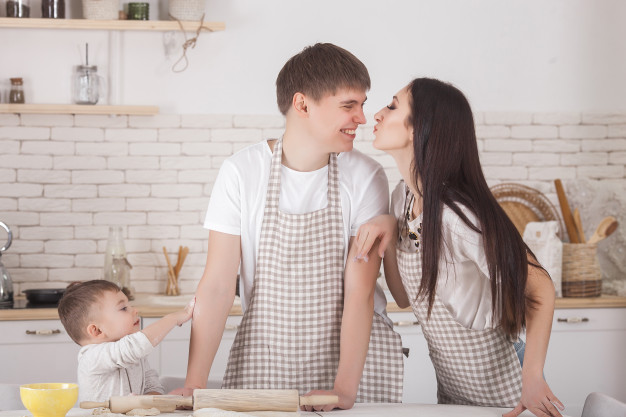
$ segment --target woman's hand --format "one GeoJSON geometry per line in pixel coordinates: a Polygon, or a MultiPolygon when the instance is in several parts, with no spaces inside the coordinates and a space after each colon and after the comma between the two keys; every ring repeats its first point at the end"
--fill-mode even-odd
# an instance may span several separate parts
{"type": "Polygon", "coordinates": [[[536,416],[541,417],[549,416],[556,417],[563,417],[557,407],[562,411],[564,407],[560,400],[555,396],[541,375],[530,380],[523,378],[522,385],[522,395],[519,403],[513,410],[503,415],[503,417],[516,417],[527,409],[536,416]]]}
{"type": "Polygon", "coordinates": [[[356,236],[357,254],[355,260],[364,260],[366,263],[369,259],[369,253],[377,239],[381,239],[378,248],[378,255],[382,258],[387,247],[391,240],[396,234],[396,219],[391,215],[379,215],[361,226],[358,231],[356,236]]]}
{"type": "Polygon", "coordinates": [[[356,396],[350,396],[340,392],[341,391],[335,390],[328,391],[326,390],[315,390],[307,393],[305,396],[314,395],[334,395],[338,396],[339,400],[336,404],[318,405],[312,406],[308,405],[299,407],[304,411],[331,411],[336,408],[343,409],[348,409],[352,408],[356,400],[356,396]]]}

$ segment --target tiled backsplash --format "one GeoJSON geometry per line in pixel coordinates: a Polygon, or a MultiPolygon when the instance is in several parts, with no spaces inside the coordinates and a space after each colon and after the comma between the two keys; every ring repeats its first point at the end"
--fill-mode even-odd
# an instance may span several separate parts
{"type": "MultiPolygon", "coordinates": [[[[137,292],[164,293],[167,274],[162,248],[166,246],[174,263],[178,245],[188,246],[190,251],[180,275],[182,293],[193,293],[204,268],[208,232],[201,227],[213,183],[223,160],[240,149],[263,139],[280,136],[285,122],[281,116],[215,115],[101,116],[43,115],[0,115],[0,219],[11,227],[14,234],[13,244],[1,259],[11,273],[16,291],[37,287],[64,287],[69,281],[101,278],[109,225],[122,225],[129,259],[132,265],[132,284],[137,292]]],[[[517,182],[534,187],[545,193],[556,204],[552,180],[593,179],[623,187],[626,182],[626,114],[546,113],[494,113],[476,113],[477,134],[485,174],[490,183],[517,182]]],[[[378,160],[386,170],[392,188],[399,179],[394,160],[371,146],[373,118],[370,114],[368,124],[359,128],[355,147],[378,160]]]]}

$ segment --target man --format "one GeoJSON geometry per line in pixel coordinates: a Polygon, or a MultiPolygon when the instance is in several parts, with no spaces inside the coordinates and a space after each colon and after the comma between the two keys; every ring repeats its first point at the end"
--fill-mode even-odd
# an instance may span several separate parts
{"type": "Polygon", "coordinates": [[[283,139],[260,142],[240,151],[224,162],[213,189],[205,223],[210,232],[206,267],[196,293],[197,300],[192,327],[188,368],[184,392],[205,386],[235,292],[237,271],[240,266],[243,319],[232,347],[223,384],[223,388],[254,388],[297,389],[302,393],[330,393],[339,396],[339,403],[307,409],[325,410],[353,407],[354,402],[401,402],[403,371],[400,337],[392,329],[385,312],[386,300],[376,281],[381,258],[363,262],[353,262],[357,251],[352,242],[359,226],[378,214],[388,212],[388,185],[382,166],[352,148],[356,129],[366,121],[362,109],[370,83],[367,69],[353,54],[332,44],[315,44],[291,58],[279,73],[276,84],[279,109],[287,117],[283,139]]]}

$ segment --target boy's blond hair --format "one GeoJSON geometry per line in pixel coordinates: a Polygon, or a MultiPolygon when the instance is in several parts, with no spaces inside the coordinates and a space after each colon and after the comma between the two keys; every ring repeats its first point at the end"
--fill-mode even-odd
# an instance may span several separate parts
{"type": "Polygon", "coordinates": [[[104,293],[108,291],[117,293],[121,290],[117,285],[109,281],[103,280],[92,280],[83,282],[74,282],[69,285],[59,303],[58,308],[58,313],[61,321],[65,329],[74,342],[80,345],[82,340],[88,337],[85,330],[92,318],[93,309],[104,293]]]}

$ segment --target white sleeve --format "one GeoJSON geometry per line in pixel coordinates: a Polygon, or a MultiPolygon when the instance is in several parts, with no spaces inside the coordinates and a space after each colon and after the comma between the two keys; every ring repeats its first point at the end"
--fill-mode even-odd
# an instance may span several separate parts
{"type": "Polygon", "coordinates": [[[143,332],[139,331],[114,342],[109,342],[92,345],[83,359],[85,369],[94,374],[110,372],[112,370],[120,368],[126,368],[138,363],[153,350],[153,346],[143,332]]]}
{"type": "Polygon", "coordinates": [[[370,177],[357,182],[361,190],[361,193],[355,193],[356,200],[353,203],[353,211],[354,215],[351,220],[351,236],[356,236],[358,230],[360,226],[378,215],[389,213],[389,189],[387,177],[382,167],[377,164],[376,170],[372,173],[370,177]]]}
{"type": "Polygon", "coordinates": [[[158,373],[153,369],[150,366],[147,360],[144,359],[144,368],[145,370],[144,375],[145,385],[144,394],[152,392],[158,392],[161,394],[165,394],[165,390],[159,379],[158,373]]]}
{"type": "Polygon", "coordinates": [[[209,204],[204,223],[204,228],[228,234],[237,235],[241,235],[241,202],[240,183],[241,179],[234,164],[230,160],[225,160],[220,169],[212,190],[209,204]]]}
{"type": "MultiPolygon", "coordinates": [[[[448,231],[443,233],[448,234],[451,244],[449,250],[451,251],[454,260],[469,261],[475,264],[486,277],[490,277],[488,267],[486,256],[484,249],[482,234],[473,230],[458,216],[454,214],[454,221],[447,225],[448,231]]],[[[478,222],[474,215],[465,211],[466,216],[475,224],[478,222]]],[[[443,210],[452,210],[448,208],[443,210]]]]}

